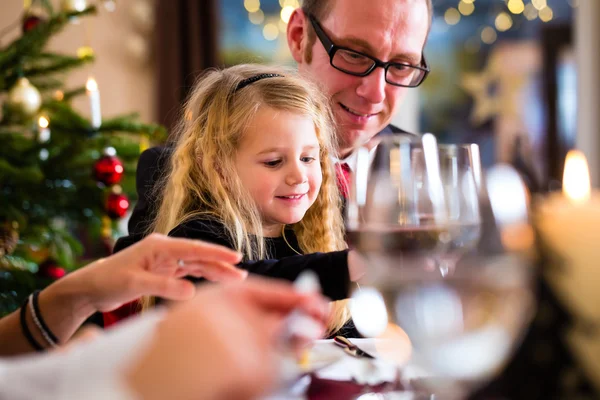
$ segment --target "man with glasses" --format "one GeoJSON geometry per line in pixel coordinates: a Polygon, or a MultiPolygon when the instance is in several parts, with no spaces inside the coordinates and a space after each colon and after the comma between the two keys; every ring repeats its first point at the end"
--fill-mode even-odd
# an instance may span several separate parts
{"type": "Polygon", "coordinates": [[[320,84],[331,98],[339,135],[339,159],[346,159],[357,146],[367,142],[379,133],[407,133],[389,124],[407,91],[420,85],[430,73],[423,52],[431,24],[432,12],[431,0],[304,0],[302,8],[295,10],[288,24],[287,35],[288,45],[301,73],[320,84]]]}
{"type": "MultiPolygon", "coordinates": [[[[431,0],[304,0],[302,8],[295,10],[290,19],[287,31],[288,44],[292,55],[298,64],[299,71],[308,78],[320,84],[332,100],[339,136],[339,146],[338,159],[345,161],[339,164],[339,171],[347,177],[353,167],[351,157],[353,149],[370,140],[378,134],[407,133],[389,124],[407,90],[421,85],[430,70],[423,55],[423,49],[430,29],[432,14],[431,0]]],[[[118,240],[114,251],[120,250],[140,240],[145,236],[148,223],[154,218],[156,211],[149,194],[157,178],[165,168],[169,153],[162,148],[152,148],[143,153],[138,163],[137,184],[139,200],[129,222],[129,236],[118,240]]]]}

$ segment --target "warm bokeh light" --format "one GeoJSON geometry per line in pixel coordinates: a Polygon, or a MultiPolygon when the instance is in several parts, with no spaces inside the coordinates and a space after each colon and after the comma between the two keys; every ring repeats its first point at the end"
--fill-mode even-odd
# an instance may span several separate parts
{"type": "Polygon", "coordinates": [[[495,30],[491,27],[488,26],[483,29],[481,33],[481,38],[483,42],[489,45],[494,43],[495,42],[497,38],[497,34],[495,30]]]}
{"type": "Polygon", "coordinates": [[[447,9],[444,15],[445,22],[449,25],[455,25],[460,21],[461,15],[457,9],[452,7],[452,8],[447,9]]]}
{"type": "Polygon", "coordinates": [[[265,19],[265,17],[263,11],[259,9],[258,11],[253,12],[249,13],[249,19],[251,23],[255,25],[259,25],[263,23],[265,19]]]}
{"type": "Polygon", "coordinates": [[[266,40],[272,41],[276,39],[278,39],[277,38],[279,34],[279,29],[276,24],[271,23],[269,23],[264,26],[263,31],[263,35],[266,40]]]}
{"type": "Polygon", "coordinates": [[[56,90],[53,95],[54,99],[58,101],[62,101],[64,98],[64,92],[60,90],[56,90]]]}
{"type": "Polygon", "coordinates": [[[524,14],[527,20],[531,21],[537,18],[538,16],[538,12],[536,8],[530,3],[528,3],[525,7],[524,14]]]}
{"type": "Polygon", "coordinates": [[[98,86],[97,83],[93,77],[89,77],[86,83],[86,89],[89,91],[96,91],[98,90],[98,86]]]}
{"type": "Polygon", "coordinates": [[[89,46],[82,46],[77,49],[77,57],[81,59],[92,57],[95,55],[93,48],[89,46]]]}
{"type": "Polygon", "coordinates": [[[508,30],[512,27],[513,23],[512,19],[509,14],[508,14],[504,12],[500,12],[502,13],[498,14],[495,20],[495,25],[497,30],[501,32],[507,31],[508,30]]]}
{"type": "Polygon", "coordinates": [[[281,20],[278,21],[278,26],[280,31],[282,34],[286,34],[287,30],[287,23],[286,23],[281,20]]]}
{"type": "Polygon", "coordinates": [[[474,2],[474,0],[462,0],[460,1],[466,3],[470,4],[473,4],[474,2]]]}
{"type": "Polygon", "coordinates": [[[38,120],[38,123],[39,127],[43,129],[48,127],[49,125],[49,120],[44,116],[40,116],[38,120]]]}
{"type": "Polygon", "coordinates": [[[538,10],[542,10],[545,7],[547,7],[547,0],[532,0],[531,2],[534,7],[538,10]]]}
{"type": "Polygon", "coordinates": [[[591,191],[589,169],[585,155],[580,151],[576,150],[572,150],[568,152],[566,159],[563,176],[563,193],[568,199],[576,203],[586,202],[590,197],[591,191]]]}
{"type": "Polygon", "coordinates": [[[461,0],[459,4],[458,5],[458,9],[461,14],[465,16],[467,16],[471,15],[474,11],[475,7],[473,3],[471,2],[465,2],[465,0],[461,0]]]}
{"type": "Polygon", "coordinates": [[[291,6],[287,6],[283,7],[280,13],[281,19],[281,20],[287,24],[295,8],[291,6]]]}
{"type": "Polygon", "coordinates": [[[282,8],[283,8],[288,6],[294,9],[301,7],[298,0],[279,0],[279,3],[282,8]]]}
{"type": "Polygon", "coordinates": [[[252,13],[258,11],[260,8],[260,1],[258,0],[244,0],[244,6],[249,13],[252,13]]]}
{"type": "Polygon", "coordinates": [[[514,14],[520,14],[524,11],[525,7],[525,5],[522,0],[509,0],[507,4],[507,6],[510,12],[514,14]]]}
{"type": "Polygon", "coordinates": [[[548,22],[552,20],[553,18],[553,10],[549,7],[545,7],[539,11],[539,15],[540,19],[544,22],[548,22]]]}

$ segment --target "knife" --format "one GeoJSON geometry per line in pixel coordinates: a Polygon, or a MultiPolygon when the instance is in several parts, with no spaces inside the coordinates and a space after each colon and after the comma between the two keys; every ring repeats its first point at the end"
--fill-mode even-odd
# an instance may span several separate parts
{"type": "Polygon", "coordinates": [[[345,352],[354,357],[363,357],[372,359],[376,358],[364,351],[344,337],[342,336],[337,336],[333,339],[335,344],[343,348],[345,352]]]}

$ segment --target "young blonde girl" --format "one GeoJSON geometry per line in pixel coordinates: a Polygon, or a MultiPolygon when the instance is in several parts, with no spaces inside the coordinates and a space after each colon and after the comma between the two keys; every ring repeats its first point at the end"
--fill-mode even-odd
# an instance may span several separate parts
{"type": "MultiPolygon", "coordinates": [[[[258,65],[240,65],[223,70],[210,71],[199,80],[185,105],[182,119],[175,136],[169,171],[157,187],[163,188],[157,196],[160,206],[151,231],[177,236],[200,239],[228,246],[242,252],[245,260],[240,267],[264,275],[293,280],[305,269],[312,269],[319,275],[325,295],[336,301],[347,297],[349,278],[346,245],[343,238],[343,223],[340,210],[340,197],[336,184],[336,177],[330,157],[334,140],[333,118],[327,100],[318,89],[290,71],[258,65]],[[318,162],[322,179],[313,202],[302,217],[282,227],[280,235],[265,235],[265,209],[261,209],[240,177],[240,167],[235,161],[249,132],[261,132],[257,116],[262,112],[290,114],[308,118],[312,121],[318,142],[318,162]]],[[[334,332],[348,320],[347,310],[343,301],[333,305],[334,312],[329,329],[334,332]]],[[[152,299],[143,299],[144,308],[152,304],[152,299]]]]}

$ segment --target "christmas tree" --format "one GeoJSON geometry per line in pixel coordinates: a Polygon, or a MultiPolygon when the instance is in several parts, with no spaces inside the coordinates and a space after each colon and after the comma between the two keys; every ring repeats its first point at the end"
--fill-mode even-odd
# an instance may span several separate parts
{"type": "Polygon", "coordinates": [[[149,141],[160,140],[165,135],[162,126],[138,123],[135,113],[102,120],[97,83],[91,77],[79,87],[67,88],[63,82],[69,70],[94,62],[94,52],[89,46],[83,46],[72,55],[46,51],[48,40],[74,21],[82,23],[97,11],[83,0],[61,2],[60,9],[55,9],[49,0],[39,0],[26,5],[22,17],[22,36],[0,48],[0,186],[0,316],[15,310],[32,290],[41,288],[68,272],[79,267],[95,255],[106,252],[110,245],[118,220],[124,216],[129,206],[129,197],[135,195],[135,167],[137,158],[149,141]],[[78,96],[88,96],[90,111],[81,116],[71,105],[71,100],[78,96]],[[98,244],[104,244],[104,248],[98,250],[98,244]]]}

